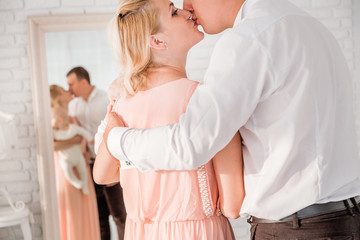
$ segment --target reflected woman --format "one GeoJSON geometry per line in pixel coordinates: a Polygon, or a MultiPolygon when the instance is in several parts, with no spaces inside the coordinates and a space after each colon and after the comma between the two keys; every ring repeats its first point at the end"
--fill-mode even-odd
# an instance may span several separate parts
{"type": "MultiPolygon", "coordinates": [[[[84,194],[82,190],[74,187],[66,178],[60,166],[59,155],[58,151],[69,147],[75,144],[80,144],[82,140],[81,136],[76,136],[68,141],[54,141],[54,157],[55,163],[56,181],[60,228],[61,240],[77,240],[81,239],[100,240],[100,234],[96,198],[93,183],[90,176],[90,170],[88,164],[86,164],[86,168],[89,194],[84,194]]],[[[67,110],[68,104],[72,99],[72,95],[61,87],[56,85],[51,85],[50,88],[51,108],[63,108],[67,110]]],[[[76,119],[72,119],[72,123],[77,123],[76,119]]]]}

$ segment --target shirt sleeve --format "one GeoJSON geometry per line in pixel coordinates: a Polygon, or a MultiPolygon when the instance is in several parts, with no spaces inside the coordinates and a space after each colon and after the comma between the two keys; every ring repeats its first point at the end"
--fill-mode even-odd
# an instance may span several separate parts
{"type": "Polygon", "coordinates": [[[127,161],[143,172],[157,170],[179,170],[194,169],[206,163],[231,140],[237,130],[249,120],[259,101],[269,94],[274,81],[274,76],[268,52],[257,39],[232,32],[228,32],[217,42],[207,71],[204,78],[204,83],[198,86],[189,102],[186,113],[181,116],[178,123],[151,129],[139,129],[115,128],[111,130],[108,139],[108,147],[111,153],[120,160],[127,161]]]}
{"type": "Polygon", "coordinates": [[[94,150],[95,154],[97,154],[99,147],[103,139],[103,135],[105,131],[107,123],[106,123],[105,119],[103,120],[102,120],[100,125],[98,127],[96,135],[95,133],[94,144],[94,150]]]}

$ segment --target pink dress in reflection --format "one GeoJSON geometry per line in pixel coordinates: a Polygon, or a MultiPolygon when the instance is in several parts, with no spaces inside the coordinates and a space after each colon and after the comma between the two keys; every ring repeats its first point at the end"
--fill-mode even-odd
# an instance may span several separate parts
{"type": "Polygon", "coordinates": [[[96,197],[88,163],[87,167],[89,194],[87,195],[83,194],[82,190],[76,188],[72,185],[69,182],[65,177],[63,171],[60,166],[58,153],[56,151],[54,154],[55,161],[56,183],[58,202],[60,229],[61,240],[100,240],[100,232],[96,197]]]}
{"type": "MultiPolygon", "coordinates": [[[[120,169],[120,182],[123,188],[127,217],[125,231],[125,239],[132,240],[227,240],[234,239],[233,231],[228,220],[217,210],[218,192],[216,180],[212,161],[196,170],[182,171],[161,171],[142,173],[136,169],[120,169]]],[[[150,128],[178,122],[180,115],[186,111],[186,106],[198,83],[187,79],[180,79],[159,86],[146,91],[140,91],[134,97],[121,98],[115,103],[114,111],[121,116],[127,126],[134,128],[150,128]]]]}

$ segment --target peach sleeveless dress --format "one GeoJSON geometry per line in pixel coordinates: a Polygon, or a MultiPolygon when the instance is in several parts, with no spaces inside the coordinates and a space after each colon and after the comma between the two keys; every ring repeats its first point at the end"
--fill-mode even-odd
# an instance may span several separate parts
{"type": "MultiPolygon", "coordinates": [[[[120,182],[123,188],[127,215],[125,231],[125,239],[132,240],[228,240],[235,239],[230,223],[218,210],[218,190],[212,161],[196,170],[182,171],[159,171],[143,173],[136,169],[120,169],[120,182]]],[[[150,128],[178,122],[180,115],[186,111],[186,106],[198,83],[184,78],[170,82],[148,90],[138,92],[135,96],[118,99],[113,109],[117,114],[121,116],[127,126],[134,128],[150,128]]]]}
{"type": "Polygon", "coordinates": [[[100,231],[96,198],[95,191],[90,173],[90,169],[87,163],[87,167],[89,194],[87,195],[83,194],[82,190],[76,188],[65,178],[64,173],[60,166],[60,161],[58,152],[54,152],[56,179],[56,183],[58,203],[58,207],[60,230],[61,240],[100,240],[100,231]]]}

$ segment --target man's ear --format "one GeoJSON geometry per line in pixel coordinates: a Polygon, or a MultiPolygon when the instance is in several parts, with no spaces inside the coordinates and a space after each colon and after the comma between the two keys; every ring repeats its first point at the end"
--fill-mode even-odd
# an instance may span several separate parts
{"type": "Polygon", "coordinates": [[[80,82],[83,86],[87,85],[88,81],[84,78],[83,77],[80,81],[80,82]]]}
{"type": "Polygon", "coordinates": [[[150,42],[150,48],[156,49],[158,50],[162,50],[167,49],[167,45],[165,41],[161,40],[156,36],[155,35],[151,35],[149,40],[150,42]]]}

